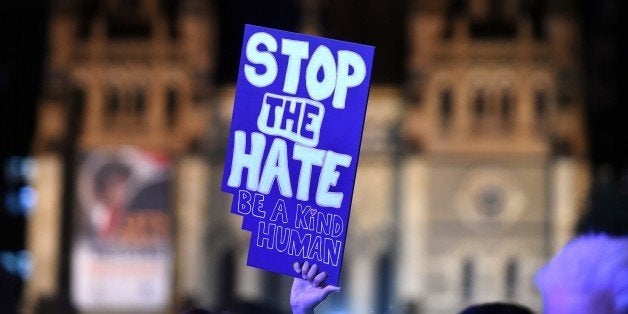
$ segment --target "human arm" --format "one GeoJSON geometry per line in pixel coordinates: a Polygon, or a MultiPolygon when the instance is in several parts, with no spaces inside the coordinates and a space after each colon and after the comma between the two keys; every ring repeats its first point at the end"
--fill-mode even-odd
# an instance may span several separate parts
{"type": "Polygon", "coordinates": [[[321,272],[319,273],[317,264],[310,265],[308,261],[307,261],[302,264],[296,262],[292,265],[297,274],[301,274],[301,278],[294,278],[290,299],[293,314],[313,314],[316,306],[326,299],[327,296],[333,292],[341,291],[339,287],[328,285],[324,283],[328,276],[326,272],[321,272]]]}

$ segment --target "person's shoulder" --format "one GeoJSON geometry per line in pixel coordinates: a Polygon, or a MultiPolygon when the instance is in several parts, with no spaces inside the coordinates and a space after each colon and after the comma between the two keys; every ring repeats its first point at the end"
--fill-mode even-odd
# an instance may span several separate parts
{"type": "Polygon", "coordinates": [[[613,236],[602,233],[590,233],[575,237],[565,246],[557,256],[566,259],[576,259],[583,262],[600,263],[608,263],[614,260],[628,260],[628,236],[613,236]]]}
{"type": "Polygon", "coordinates": [[[598,289],[606,289],[617,279],[619,275],[626,272],[628,268],[628,237],[619,237],[598,233],[591,233],[578,236],[569,241],[550,261],[547,265],[540,269],[535,278],[536,283],[539,288],[556,288],[560,285],[561,290],[588,291],[598,289]]]}

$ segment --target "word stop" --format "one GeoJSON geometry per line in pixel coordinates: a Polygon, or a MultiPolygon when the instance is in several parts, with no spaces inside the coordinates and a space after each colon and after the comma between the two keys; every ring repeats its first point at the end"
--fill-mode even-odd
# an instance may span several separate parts
{"type": "Polygon", "coordinates": [[[288,94],[295,95],[299,86],[301,73],[302,63],[305,59],[307,63],[305,67],[305,87],[310,98],[318,101],[328,99],[333,93],[332,106],[337,109],[344,109],[348,88],[359,86],[364,81],[366,74],[366,67],[364,59],[355,52],[347,50],[339,50],[335,57],[327,46],[319,45],[310,56],[309,42],[282,38],[280,48],[276,38],[266,32],[257,32],[251,36],[246,44],[245,53],[247,62],[244,66],[244,73],[248,82],[257,87],[265,87],[273,84],[280,72],[275,54],[280,50],[280,54],[288,57],[285,73],[283,84],[283,91],[288,94]]]}

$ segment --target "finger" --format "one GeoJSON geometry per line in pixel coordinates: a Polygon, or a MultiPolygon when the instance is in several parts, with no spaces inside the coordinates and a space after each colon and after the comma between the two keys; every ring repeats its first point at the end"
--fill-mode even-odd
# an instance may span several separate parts
{"type": "Polygon", "coordinates": [[[295,262],[293,265],[293,269],[294,269],[296,273],[300,274],[301,272],[301,267],[299,262],[295,262]]]}
{"type": "Polygon", "coordinates": [[[322,272],[320,273],[314,277],[312,284],[313,286],[317,287],[323,282],[327,279],[328,276],[326,272],[322,272]]]}
{"type": "Polygon", "coordinates": [[[302,278],[305,279],[307,279],[307,276],[310,266],[308,261],[305,261],[301,269],[302,278]]]}
{"type": "Polygon", "coordinates": [[[339,292],[341,291],[341,287],[339,287],[331,285],[328,285],[323,288],[323,291],[335,292],[339,292]]]}
{"type": "Polygon", "coordinates": [[[333,292],[337,292],[341,291],[341,288],[336,286],[328,285],[329,286],[325,286],[324,288],[320,290],[319,299],[320,301],[324,300],[327,296],[333,292]]]}
{"type": "Polygon", "coordinates": [[[307,277],[309,281],[312,281],[315,277],[318,272],[318,268],[317,264],[313,264],[307,274],[307,277]]]}

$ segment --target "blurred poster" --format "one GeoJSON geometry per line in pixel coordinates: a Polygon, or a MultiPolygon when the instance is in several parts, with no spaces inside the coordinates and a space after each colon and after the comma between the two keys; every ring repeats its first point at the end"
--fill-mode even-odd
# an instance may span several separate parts
{"type": "Polygon", "coordinates": [[[76,191],[77,209],[75,235],[72,252],[71,294],[74,305],[84,311],[156,311],[167,307],[171,293],[173,257],[171,238],[170,191],[170,160],[166,154],[153,151],[144,151],[129,147],[92,150],[86,154],[79,165],[76,191]]]}

